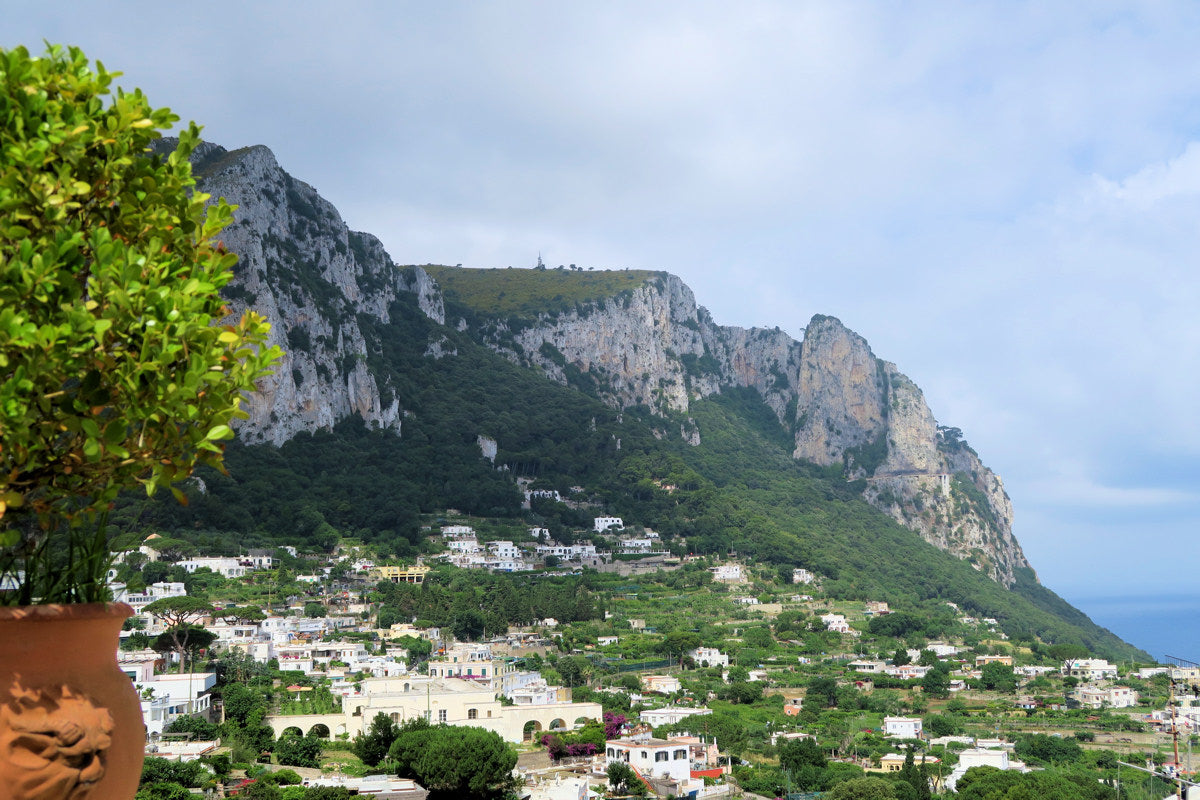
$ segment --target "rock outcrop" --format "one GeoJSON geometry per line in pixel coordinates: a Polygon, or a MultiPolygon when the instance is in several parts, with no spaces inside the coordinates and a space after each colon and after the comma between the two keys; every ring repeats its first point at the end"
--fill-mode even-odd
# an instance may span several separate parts
{"type": "MultiPolygon", "coordinates": [[[[794,439],[793,456],[823,465],[843,464],[847,480],[864,481],[864,498],[932,543],[967,560],[999,581],[1011,586],[1016,568],[1029,566],[1011,533],[1012,508],[1001,482],[953,430],[939,428],[918,387],[891,364],[877,359],[864,339],[833,317],[814,316],[800,342],[780,330],[718,326],[679,277],[657,272],[629,291],[517,322],[481,313],[473,330],[464,319],[447,320],[442,293],[433,277],[420,267],[397,267],[375,237],[349,230],[334,207],[309,186],[282,171],[269,149],[260,146],[231,151],[206,143],[192,157],[201,190],[239,205],[235,222],[221,237],[240,257],[235,280],[224,291],[234,314],[252,306],[272,323],[271,341],[287,353],[275,372],[246,403],[250,417],[238,426],[243,441],[282,444],[300,432],[326,428],[354,414],[370,425],[399,432],[405,412],[368,363],[368,340],[360,324],[365,317],[387,323],[396,301],[406,294],[430,320],[470,334],[516,362],[541,369],[549,378],[568,384],[572,375],[587,375],[590,389],[616,408],[642,405],[676,421],[681,438],[696,446],[705,434],[687,414],[691,402],[731,387],[754,388],[794,439]]],[[[444,334],[422,344],[427,358],[455,357],[457,351],[444,334]]]]}
{"type": "Polygon", "coordinates": [[[366,342],[358,321],[360,313],[387,322],[391,305],[401,293],[416,294],[420,310],[439,323],[445,319],[442,298],[435,282],[420,267],[398,268],[374,236],[349,230],[334,207],[307,184],[294,179],[281,168],[270,150],[259,145],[230,152],[216,145],[202,144],[192,158],[200,189],[237,205],[236,222],[222,232],[222,241],[239,256],[235,279],[224,291],[234,315],[249,306],[266,316],[272,326],[270,343],[280,345],[286,353],[274,372],[245,403],[250,417],[237,425],[243,441],[281,444],[300,432],[327,428],[349,415],[358,415],[372,426],[400,430],[402,413],[398,403],[387,396],[366,364],[366,342]]]}

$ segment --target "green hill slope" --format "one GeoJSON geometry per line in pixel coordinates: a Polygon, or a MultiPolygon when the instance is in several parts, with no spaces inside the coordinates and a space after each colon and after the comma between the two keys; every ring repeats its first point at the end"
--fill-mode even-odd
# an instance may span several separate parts
{"type": "Polygon", "coordinates": [[[428,320],[410,297],[394,304],[389,325],[361,316],[369,364],[407,411],[400,435],[367,429],[360,420],[343,422],[331,431],[299,435],[283,446],[231,444],[226,459],[231,476],[203,473],[204,491],[191,486],[189,506],[128,497],[111,521],[125,529],[173,531],[197,541],[208,532],[235,533],[241,546],[258,542],[329,544],[338,534],[355,536],[393,553],[410,556],[421,544],[418,515],[454,508],[469,514],[551,524],[586,524],[592,513],[552,503],[534,505],[540,515],[522,511],[514,476],[525,476],[564,492],[576,485],[603,510],[658,530],[676,551],[719,553],[731,549],[758,562],[810,569],[824,576],[826,589],[837,598],[888,599],[895,608],[945,614],[949,600],[970,614],[997,618],[1011,638],[1079,643],[1110,658],[1146,657],[1027,577],[1011,592],[899,525],[861,499],[861,486],[846,482],[839,469],[824,469],[792,460],[788,436],[753,390],[730,391],[695,403],[689,413],[702,433],[699,447],[663,432],[681,424],[636,407],[619,413],[578,390],[553,383],[534,370],[515,366],[463,334],[428,320]],[[491,437],[498,444],[495,465],[482,459],[477,436],[491,437]],[[434,340],[455,354],[432,359],[425,351],[434,340]]]}

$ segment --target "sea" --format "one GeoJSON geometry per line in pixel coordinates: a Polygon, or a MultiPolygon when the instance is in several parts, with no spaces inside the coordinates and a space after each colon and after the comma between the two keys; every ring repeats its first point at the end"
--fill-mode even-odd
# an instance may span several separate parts
{"type": "Polygon", "coordinates": [[[1088,615],[1094,622],[1108,629],[1124,640],[1148,652],[1158,662],[1165,663],[1182,659],[1200,664],[1200,588],[1195,593],[1147,594],[1116,596],[1101,596],[1073,595],[1067,600],[1088,615]]]}

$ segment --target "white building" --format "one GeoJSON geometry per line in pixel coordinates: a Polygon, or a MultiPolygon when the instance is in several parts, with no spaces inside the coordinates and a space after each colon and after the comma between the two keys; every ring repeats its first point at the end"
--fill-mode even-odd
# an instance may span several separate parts
{"type": "Polygon", "coordinates": [[[706,716],[712,714],[712,710],[707,708],[694,708],[669,706],[664,708],[643,710],[640,715],[641,721],[653,727],[658,727],[664,725],[675,724],[685,719],[696,716],[706,716]]]}
{"type": "Polygon", "coordinates": [[[700,647],[689,652],[688,655],[696,665],[704,667],[729,667],[729,659],[728,655],[721,652],[716,648],[700,647]]]}
{"type": "Polygon", "coordinates": [[[624,740],[609,740],[606,744],[606,766],[619,762],[624,762],[645,776],[662,777],[681,782],[689,780],[691,776],[691,762],[688,745],[683,743],[674,743],[668,740],[649,738],[642,741],[624,740]]]}
{"type": "Polygon", "coordinates": [[[122,587],[119,592],[114,584],[114,602],[124,602],[133,607],[135,613],[140,614],[146,605],[157,600],[178,596],[187,596],[186,588],[182,582],[156,582],[139,593],[130,593],[122,587]]]}
{"type": "Polygon", "coordinates": [[[624,526],[622,518],[616,517],[596,517],[594,520],[594,532],[601,533],[606,531],[610,528],[614,528],[619,530],[623,530],[624,526]]]}
{"type": "Polygon", "coordinates": [[[795,568],[792,573],[792,584],[811,584],[815,579],[814,574],[809,570],[801,568],[795,568]]]}
{"type": "Polygon", "coordinates": [[[821,620],[825,625],[827,630],[842,633],[848,633],[851,629],[844,615],[840,614],[830,613],[821,616],[821,620]]]}
{"type": "Polygon", "coordinates": [[[488,544],[488,549],[491,556],[497,559],[514,561],[520,559],[521,555],[521,550],[511,541],[496,541],[488,544]]]}
{"type": "Polygon", "coordinates": [[[945,782],[945,787],[951,791],[955,791],[957,783],[968,770],[973,767],[991,767],[1001,770],[1016,770],[1022,772],[1030,771],[1023,762],[1010,759],[1007,750],[975,747],[964,750],[959,754],[959,761],[952,773],[948,776],[945,782]]]}
{"type": "Polygon", "coordinates": [[[249,567],[242,563],[238,558],[230,557],[194,557],[177,563],[189,573],[193,573],[199,569],[206,568],[221,575],[227,579],[231,579],[243,577],[247,574],[249,567]]]}
{"type": "Polygon", "coordinates": [[[465,525],[448,525],[441,527],[441,535],[444,537],[474,536],[475,532],[471,526],[465,525]]]}
{"type": "Polygon", "coordinates": [[[1077,688],[1074,693],[1074,699],[1082,706],[1093,709],[1134,707],[1137,703],[1138,697],[1137,692],[1127,687],[1117,686],[1102,687],[1091,685],[1085,685],[1077,688]]]}
{"type": "Polygon", "coordinates": [[[675,676],[669,675],[641,675],[640,680],[643,690],[649,693],[668,694],[672,694],[679,691],[682,687],[680,681],[675,676]]]}
{"type": "Polygon", "coordinates": [[[1117,667],[1102,659],[1073,659],[1065,662],[1062,671],[1063,675],[1078,678],[1088,682],[1117,678],[1117,667]]]}
{"type": "Polygon", "coordinates": [[[459,555],[476,554],[482,552],[477,539],[473,538],[461,538],[452,540],[447,543],[447,548],[452,554],[459,555]]]}
{"type": "Polygon", "coordinates": [[[744,567],[739,564],[723,564],[710,568],[714,581],[725,583],[737,583],[744,582],[746,578],[744,567]]]}
{"type": "Polygon", "coordinates": [[[640,537],[623,537],[618,540],[618,549],[621,554],[646,554],[654,551],[659,542],[658,538],[647,535],[640,537]]]}
{"type": "Polygon", "coordinates": [[[157,722],[164,728],[181,715],[206,714],[211,705],[210,691],[216,684],[216,673],[206,672],[159,675],[134,683],[135,688],[144,702],[150,706],[150,711],[158,714],[157,722]]]}
{"type": "Polygon", "coordinates": [[[885,717],[883,721],[884,733],[888,736],[893,736],[901,738],[919,738],[922,731],[922,718],[896,717],[885,717]]]}

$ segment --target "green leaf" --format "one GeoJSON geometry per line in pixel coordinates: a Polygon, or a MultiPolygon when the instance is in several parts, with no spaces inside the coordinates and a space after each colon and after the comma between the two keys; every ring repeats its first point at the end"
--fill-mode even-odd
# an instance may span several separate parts
{"type": "Polygon", "coordinates": [[[207,440],[218,440],[232,438],[233,432],[231,428],[227,425],[222,424],[216,426],[209,430],[206,436],[207,440]]]}

